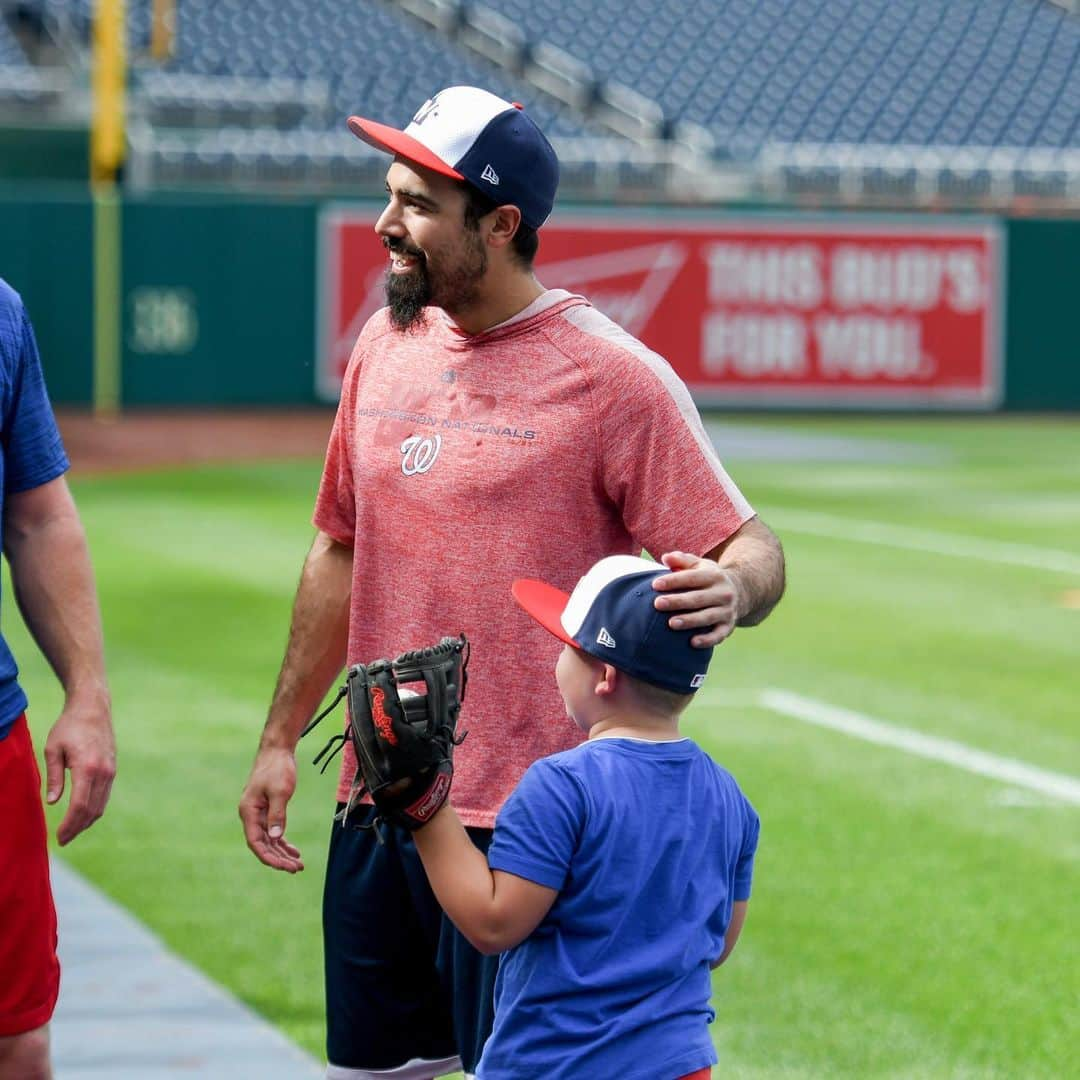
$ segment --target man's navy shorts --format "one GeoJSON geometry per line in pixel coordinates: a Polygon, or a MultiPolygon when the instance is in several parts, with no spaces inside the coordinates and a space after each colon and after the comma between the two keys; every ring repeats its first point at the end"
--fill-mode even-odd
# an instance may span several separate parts
{"type": "MultiPolygon", "coordinates": [[[[346,1070],[393,1070],[418,1059],[439,1062],[459,1056],[465,1073],[474,1072],[493,1022],[493,992],[499,957],[479,954],[459,933],[441,909],[431,889],[409,830],[380,823],[383,843],[369,825],[375,813],[370,806],[356,806],[344,825],[335,821],[332,828],[323,903],[328,1063],[341,1074],[346,1070]]],[[[486,853],[493,830],[469,828],[468,833],[479,849],[486,853]]]]}

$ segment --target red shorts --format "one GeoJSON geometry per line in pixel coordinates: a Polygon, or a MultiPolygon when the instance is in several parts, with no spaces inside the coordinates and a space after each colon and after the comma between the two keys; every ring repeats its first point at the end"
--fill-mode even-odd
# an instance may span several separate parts
{"type": "Polygon", "coordinates": [[[0,1037],[25,1033],[46,1024],[51,1017],[58,997],[60,968],[57,956],[57,923],[49,876],[46,824],[41,796],[41,779],[26,720],[23,714],[0,742],[0,1037]]]}
{"type": "Polygon", "coordinates": [[[687,1074],[678,1080],[710,1080],[712,1073],[711,1067],[705,1067],[691,1074],[687,1074]]]}

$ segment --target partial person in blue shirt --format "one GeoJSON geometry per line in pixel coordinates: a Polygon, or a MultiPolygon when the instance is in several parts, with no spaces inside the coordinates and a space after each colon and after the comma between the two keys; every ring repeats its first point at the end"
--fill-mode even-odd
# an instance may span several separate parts
{"type": "Polygon", "coordinates": [[[679,716],[704,681],[712,650],[692,647],[693,630],[673,630],[654,604],[653,580],[668,568],[634,556],[602,558],[568,595],[540,581],[515,581],[513,596],[529,614],[565,644],[554,673],[569,716],[589,735],[581,746],[534,762],[500,812],[487,858],[472,844],[449,802],[413,836],[436,897],[458,928],[482,953],[502,953],[495,991],[495,1021],[476,1073],[483,1080],[579,1080],[583,1077],[617,1077],[621,1080],[676,1080],[709,1076],[717,1056],[707,1029],[713,1018],[710,972],[731,955],[746,916],[759,829],[759,817],[731,775],[679,731],[679,716]]]}
{"type": "MultiPolygon", "coordinates": [[[[100,613],[84,531],[64,476],[69,466],[47,394],[33,331],[19,295],[0,278],[0,542],[9,565],[16,601],[29,631],[59,679],[65,694],[63,709],[44,742],[47,801],[58,802],[70,771],[70,802],[56,832],[59,844],[67,844],[103,814],[115,773],[115,747],[104,664],[100,613]]],[[[46,826],[41,799],[41,778],[26,719],[27,698],[19,684],[16,663],[7,644],[0,635],[0,1080],[48,1080],[51,1075],[48,1028],[59,990],[56,918],[49,878],[46,826]]]]}

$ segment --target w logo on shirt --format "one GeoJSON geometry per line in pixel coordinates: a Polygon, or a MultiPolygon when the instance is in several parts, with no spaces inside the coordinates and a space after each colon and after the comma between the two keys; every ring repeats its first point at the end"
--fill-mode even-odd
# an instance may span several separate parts
{"type": "Polygon", "coordinates": [[[409,476],[426,473],[432,468],[441,448],[441,435],[436,435],[432,437],[425,437],[418,435],[413,435],[406,439],[400,446],[400,452],[403,456],[401,468],[404,475],[409,476]]]}
{"type": "Polygon", "coordinates": [[[609,632],[606,627],[601,627],[596,639],[598,644],[602,645],[608,648],[616,648],[616,641],[609,632]]]}

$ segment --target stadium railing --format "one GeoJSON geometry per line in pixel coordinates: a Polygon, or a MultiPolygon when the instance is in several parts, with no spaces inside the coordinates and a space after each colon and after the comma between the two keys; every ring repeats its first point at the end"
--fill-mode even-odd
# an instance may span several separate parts
{"type": "MultiPolygon", "coordinates": [[[[236,126],[209,128],[163,128],[134,117],[129,128],[130,151],[127,180],[134,191],[194,183],[211,186],[233,187],[246,184],[281,186],[302,191],[359,194],[380,191],[387,165],[386,156],[359,142],[343,128],[331,130],[299,129],[286,131],[236,126]]],[[[705,193],[696,158],[675,143],[631,144],[617,138],[565,137],[552,139],[561,165],[560,191],[567,197],[610,200],[654,199],[665,191],[686,201],[698,201],[705,193]]],[[[747,195],[747,177],[721,170],[710,175],[707,193],[710,198],[738,198],[747,195]]]]}
{"type": "Polygon", "coordinates": [[[916,205],[967,203],[1003,207],[1030,198],[1073,205],[1080,202],[1080,150],[1048,148],[906,146],[862,144],[794,144],[772,143],[764,145],[757,163],[757,184],[764,196],[778,200],[809,198],[826,202],[916,205]]]}
{"type": "Polygon", "coordinates": [[[262,124],[283,129],[307,126],[327,127],[331,119],[331,95],[329,83],[320,78],[215,76],[159,71],[144,71],[138,77],[132,104],[147,122],[164,127],[188,127],[235,126],[241,124],[262,124]]]}
{"type": "Polygon", "coordinates": [[[0,65],[0,109],[7,107],[35,106],[48,106],[57,103],[66,90],[67,82],[59,73],[29,67],[9,65],[0,65]]]}

